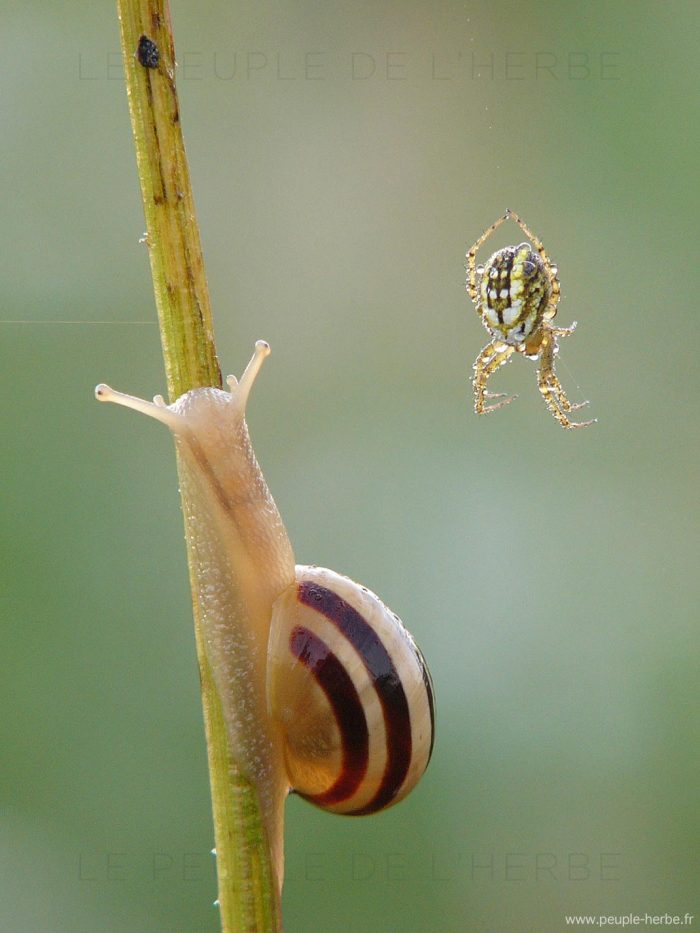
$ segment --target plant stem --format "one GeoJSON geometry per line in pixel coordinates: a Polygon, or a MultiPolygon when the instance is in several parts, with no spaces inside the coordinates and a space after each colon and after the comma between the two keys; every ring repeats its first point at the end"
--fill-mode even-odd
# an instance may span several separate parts
{"type": "MultiPolygon", "coordinates": [[[[170,400],[193,388],[223,384],[214,343],[211,310],[186,156],[183,143],[175,81],[175,59],[170,14],[167,0],[117,0],[127,91],[145,214],[149,252],[170,400]]],[[[206,652],[199,612],[198,583],[191,552],[187,547],[210,779],[217,860],[219,906],[223,933],[276,931],[280,928],[279,899],[256,789],[239,770],[231,755],[220,699],[206,652]]]]}
{"type": "Polygon", "coordinates": [[[118,0],[122,47],[129,104],[147,228],[147,239],[169,391],[172,400],[193,387],[223,384],[215,349],[210,304],[188,167],[180,125],[179,109],[174,77],[175,63],[168,0],[118,0]],[[139,62],[138,51],[142,35],[154,43],[150,60],[157,54],[157,67],[146,67],[139,62]]]}

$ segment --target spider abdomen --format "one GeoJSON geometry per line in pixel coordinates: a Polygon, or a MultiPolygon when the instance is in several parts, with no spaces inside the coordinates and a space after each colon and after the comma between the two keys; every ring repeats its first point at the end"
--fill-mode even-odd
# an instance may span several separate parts
{"type": "Polygon", "coordinates": [[[551,289],[543,262],[526,242],[517,246],[507,247],[494,253],[485,265],[480,284],[480,310],[484,324],[495,338],[511,346],[518,346],[534,333],[541,322],[551,294],[551,289]]]}

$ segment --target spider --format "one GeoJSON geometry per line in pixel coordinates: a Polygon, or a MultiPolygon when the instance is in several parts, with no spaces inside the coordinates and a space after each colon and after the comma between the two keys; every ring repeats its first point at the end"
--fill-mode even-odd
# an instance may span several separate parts
{"type": "Polygon", "coordinates": [[[552,264],[541,241],[513,211],[508,210],[481,235],[467,253],[467,290],[484,325],[493,339],[480,353],[474,364],[475,413],[480,414],[492,412],[508,404],[516,397],[487,391],[486,386],[489,377],[516,352],[523,353],[530,359],[539,359],[540,367],[537,372],[539,389],[549,410],[564,428],[571,429],[592,425],[596,419],[583,422],[570,421],[569,415],[589,403],[585,402],[574,404],[569,401],[555,373],[554,359],[558,351],[557,338],[571,335],[576,327],[576,321],[569,327],[554,327],[551,323],[557,312],[560,295],[557,267],[552,264]],[[507,219],[515,221],[535,247],[536,253],[527,242],[503,248],[492,255],[484,266],[476,266],[476,254],[488,237],[507,219]]]}

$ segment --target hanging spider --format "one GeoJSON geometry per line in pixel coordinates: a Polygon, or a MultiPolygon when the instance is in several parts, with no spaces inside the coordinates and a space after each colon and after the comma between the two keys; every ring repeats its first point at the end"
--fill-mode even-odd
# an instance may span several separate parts
{"type": "Polygon", "coordinates": [[[588,426],[596,421],[574,422],[568,416],[589,402],[573,404],[569,401],[555,373],[554,359],[558,351],[557,338],[567,336],[576,329],[576,321],[568,328],[552,326],[560,297],[560,286],[557,276],[557,267],[552,264],[541,241],[514,212],[508,210],[481,235],[467,253],[467,290],[484,325],[494,339],[481,352],[475,361],[473,379],[476,414],[483,414],[499,409],[517,397],[486,391],[486,383],[490,376],[511,358],[513,352],[524,353],[529,359],[539,359],[540,366],[537,372],[539,389],[549,410],[564,428],[570,429],[588,426]],[[503,248],[492,255],[484,266],[476,266],[476,254],[488,237],[508,218],[518,224],[535,248],[536,253],[527,242],[503,248]]]}

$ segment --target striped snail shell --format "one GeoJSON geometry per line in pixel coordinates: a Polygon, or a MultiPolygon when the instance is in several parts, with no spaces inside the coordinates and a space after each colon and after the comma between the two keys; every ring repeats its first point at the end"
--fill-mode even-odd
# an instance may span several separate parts
{"type": "Polygon", "coordinates": [[[415,786],[428,764],[433,744],[434,708],[431,678],[421,653],[400,620],[374,593],[330,569],[296,566],[296,584],[285,591],[274,604],[268,655],[268,704],[271,715],[283,727],[286,770],[292,788],[311,803],[337,813],[355,815],[373,813],[401,800],[415,786]]]}
{"type": "Polygon", "coordinates": [[[256,789],[280,888],[283,874],[283,806],[290,788],[317,805],[338,813],[359,814],[374,812],[401,800],[417,782],[429,761],[433,736],[433,697],[430,677],[420,652],[399,619],[370,591],[335,572],[314,567],[297,567],[289,537],[253,452],[245,417],[249,392],[271,348],[260,340],[242,378],[228,377],[228,390],[211,387],[190,390],[168,406],[160,395],[151,402],[117,392],[102,383],[96,389],[96,398],[133,408],[168,425],[176,441],[183,508],[204,645],[216,684],[232,759],[256,789]]]}

